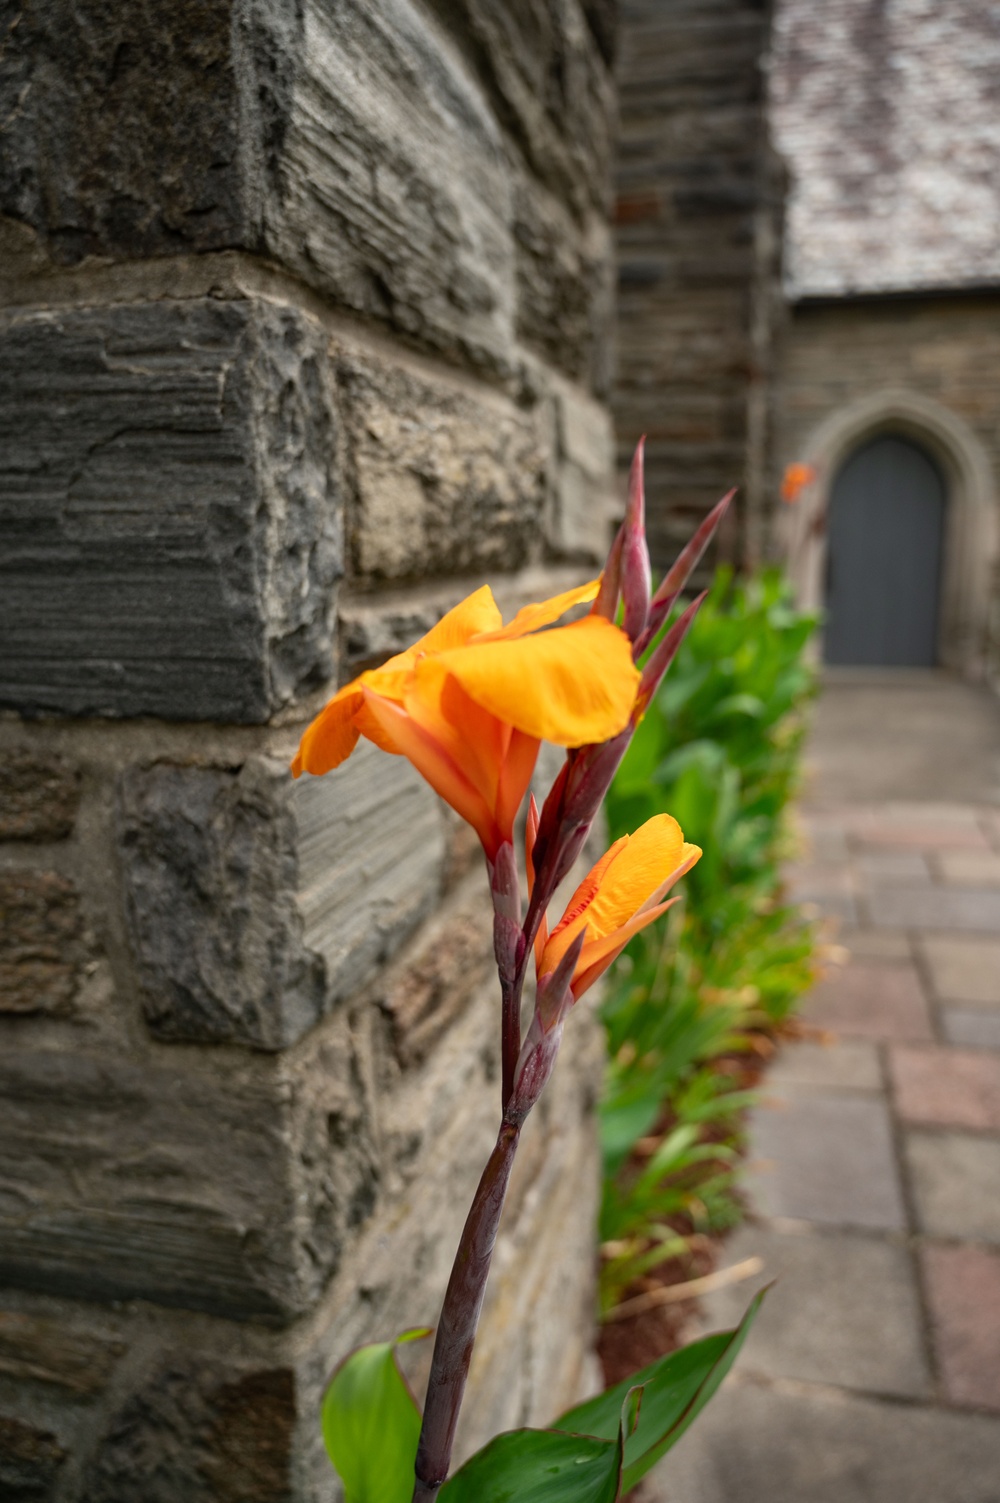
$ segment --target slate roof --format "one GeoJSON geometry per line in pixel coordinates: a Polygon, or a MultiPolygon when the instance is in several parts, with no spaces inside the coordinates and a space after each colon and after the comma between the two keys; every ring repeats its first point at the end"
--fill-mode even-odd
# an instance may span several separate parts
{"type": "Polygon", "coordinates": [[[1000,285],[1000,3],[996,0],[777,0],[770,74],[771,116],[774,141],[793,173],[786,232],[786,288],[792,297],[1000,285]]]}

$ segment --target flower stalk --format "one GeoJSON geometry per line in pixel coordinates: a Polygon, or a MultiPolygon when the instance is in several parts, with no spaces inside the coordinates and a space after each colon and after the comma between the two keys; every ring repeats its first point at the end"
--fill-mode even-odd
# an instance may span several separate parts
{"type": "Polygon", "coordinates": [[[664,893],[700,856],[669,815],[658,816],[611,848],[583,879],[551,934],[546,914],[557,887],[578,859],[609,785],[703,598],[699,597],[657,641],[676,599],[720,521],[731,497],[724,498],[701,526],[653,596],[644,517],[643,442],[632,464],[626,510],[601,579],[523,610],[505,627],[488,587],[476,592],[450,612],[415,645],[341,689],[305,733],[292,772],[325,773],[347,758],[362,734],[388,753],[404,756],[480,836],[486,858],[494,917],[493,937],[501,994],[501,1125],[463,1229],[438,1325],[416,1458],[413,1503],[432,1503],[446,1479],[497,1233],[522,1126],[552,1076],[568,1011],[638,930],[665,911],[664,893]],[[532,797],[527,824],[528,907],[524,917],[512,832],[544,738],[569,749],[540,813],[532,797]],[[521,1001],[530,957],[538,975],[534,1013],[525,1038],[521,1038],[521,1001]],[[590,614],[567,625],[556,624],[572,607],[593,601],[590,614]]]}

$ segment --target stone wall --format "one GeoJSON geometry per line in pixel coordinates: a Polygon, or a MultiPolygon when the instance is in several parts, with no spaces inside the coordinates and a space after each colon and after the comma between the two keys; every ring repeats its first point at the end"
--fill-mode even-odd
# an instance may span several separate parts
{"type": "MultiPolygon", "coordinates": [[[[293,784],[286,769],[302,728],[342,679],[405,645],[488,575],[506,608],[587,577],[607,543],[613,455],[607,400],[611,263],[607,220],[612,110],[611,5],[573,0],[509,7],[491,0],[161,0],[160,4],[14,2],[0,57],[0,1278],[0,1494],[67,1503],[317,1503],[337,1495],[318,1435],[318,1398],[334,1363],[358,1342],[434,1321],[462,1221],[498,1120],[497,1020],[485,881],[475,844],[404,762],[363,746],[338,775],[293,784]]],[[[501,1241],[460,1444],[466,1452],[501,1427],[550,1418],[587,1380],[598,1167],[591,1112],[601,1062],[595,1024],[580,1012],[551,1096],[527,1131],[501,1241]]],[[[428,1354],[412,1349],[417,1386],[428,1354]]]]}
{"type": "Polygon", "coordinates": [[[707,509],[735,484],[742,488],[721,548],[732,556],[752,560],[760,551],[771,406],[772,331],[779,311],[779,265],[783,172],[768,144],[763,63],[768,41],[771,8],[766,0],[629,0],[622,6],[618,65],[621,129],[616,211],[619,284],[618,372],[613,401],[622,467],[641,433],[647,434],[646,465],[653,561],[664,567],[707,509]]]}
{"type": "Polygon", "coordinates": [[[804,516],[785,518],[795,536],[793,565],[807,591],[821,600],[821,583],[805,577],[814,572],[807,556],[823,538],[822,510],[837,467],[849,450],[880,430],[904,431],[930,450],[943,472],[948,493],[943,589],[942,660],[968,674],[1000,677],[1000,295],[985,292],[805,301],[795,307],[781,338],[778,392],[779,427],[774,452],[777,472],[790,461],[814,462],[819,471],[818,481],[803,497],[804,516]]]}

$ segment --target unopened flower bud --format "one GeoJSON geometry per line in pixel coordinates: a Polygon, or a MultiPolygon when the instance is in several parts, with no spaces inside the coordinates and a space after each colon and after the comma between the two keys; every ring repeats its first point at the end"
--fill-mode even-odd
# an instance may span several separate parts
{"type": "Polygon", "coordinates": [[[643,464],[645,439],[641,438],[636,448],[630,472],[628,501],[624,525],[621,559],[621,590],[624,609],[622,625],[626,635],[636,644],[645,630],[650,605],[651,583],[651,568],[645,533],[643,464]]]}
{"type": "Polygon", "coordinates": [[[660,584],[651,602],[646,628],[636,646],[636,657],[646,650],[661,628],[691,573],[699,561],[717,529],[735,493],[734,488],[720,500],[700,525],[660,584]]]}
{"type": "Polygon", "coordinates": [[[671,627],[654,651],[643,669],[642,677],[632,716],[632,728],[639,723],[677,652],[696,614],[707,595],[706,591],[698,596],[671,627]]]}

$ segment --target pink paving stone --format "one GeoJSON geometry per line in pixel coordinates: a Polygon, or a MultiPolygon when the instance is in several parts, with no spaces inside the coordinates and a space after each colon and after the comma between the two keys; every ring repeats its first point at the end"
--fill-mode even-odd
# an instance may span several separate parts
{"type": "Polygon", "coordinates": [[[923,1249],[925,1280],[930,1308],[935,1349],[947,1396],[953,1403],[1000,1412],[1000,1255],[978,1248],[929,1245],[923,1249]]]}
{"type": "Polygon", "coordinates": [[[803,1012],[808,1022],[846,1036],[913,1042],[932,1041],[933,1033],[929,1009],[913,964],[881,962],[877,963],[851,963],[824,980],[811,994],[803,1012]]]}
{"type": "Polygon", "coordinates": [[[984,1130],[1000,1130],[1000,1055],[941,1047],[919,1047],[896,1046],[890,1050],[890,1073],[897,1109],[901,1117],[908,1122],[984,1130]]]}

